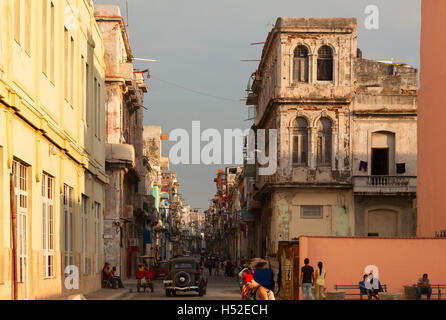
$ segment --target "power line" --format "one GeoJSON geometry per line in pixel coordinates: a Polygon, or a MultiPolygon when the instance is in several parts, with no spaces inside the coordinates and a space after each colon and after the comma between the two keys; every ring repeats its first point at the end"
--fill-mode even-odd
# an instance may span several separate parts
{"type": "Polygon", "coordinates": [[[190,92],[204,96],[210,97],[216,99],[234,102],[239,102],[239,100],[218,96],[203,92],[193,89],[185,87],[181,85],[168,81],[155,77],[151,76],[151,79],[154,79],[172,86],[174,86],[190,92]]]}

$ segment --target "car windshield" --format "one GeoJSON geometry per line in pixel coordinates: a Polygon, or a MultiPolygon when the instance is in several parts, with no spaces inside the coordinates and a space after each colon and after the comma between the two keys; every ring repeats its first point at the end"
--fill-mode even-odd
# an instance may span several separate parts
{"type": "Polygon", "coordinates": [[[166,262],[161,262],[163,263],[159,263],[157,267],[157,268],[164,269],[168,268],[168,263],[166,262]]]}
{"type": "Polygon", "coordinates": [[[174,264],[176,270],[177,269],[190,269],[194,267],[193,264],[194,263],[188,262],[178,262],[174,264]]]}

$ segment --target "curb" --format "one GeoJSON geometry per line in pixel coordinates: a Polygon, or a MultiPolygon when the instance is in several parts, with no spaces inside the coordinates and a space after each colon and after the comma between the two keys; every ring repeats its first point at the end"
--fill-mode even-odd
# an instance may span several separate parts
{"type": "Polygon", "coordinates": [[[94,294],[101,291],[101,290],[95,292],[89,295],[87,295],[84,297],[88,300],[115,300],[119,299],[128,294],[131,290],[130,288],[126,288],[126,290],[121,291],[107,296],[105,297],[94,297],[94,294]]]}
{"type": "Polygon", "coordinates": [[[132,289],[127,289],[123,292],[121,292],[113,295],[105,299],[106,300],[115,300],[119,299],[123,297],[132,291],[130,290],[132,289]]]}

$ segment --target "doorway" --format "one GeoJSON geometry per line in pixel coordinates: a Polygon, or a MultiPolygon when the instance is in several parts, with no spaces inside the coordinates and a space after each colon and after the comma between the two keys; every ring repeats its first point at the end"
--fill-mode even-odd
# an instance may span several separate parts
{"type": "Polygon", "coordinates": [[[398,212],[394,210],[386,209],[377,209],[368,211],[367,222],[367,234],[371,236],[388,237],[394,237],[398,236],[398,212]]]}
{"type": "Polygon", "coordinates": [[[372,151],[372,165],[371,169],[372,171],[372,175],[389,175],[389,148],[373,148],[372,151]]]}

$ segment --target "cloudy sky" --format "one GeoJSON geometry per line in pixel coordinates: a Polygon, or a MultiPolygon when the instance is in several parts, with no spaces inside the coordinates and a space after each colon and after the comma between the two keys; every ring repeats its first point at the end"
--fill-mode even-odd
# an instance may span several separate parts
{"type": "MultiPolygon", "coordinates": [[[[257,62],[240,62],[243,58],[260,59],[262,46],[251,46],[251,42],[263,42],[278,17],[356,17],[358,21],[358,45],[366,59],[387,60],[392,58],[397,62],[404,62],[419,68],[420,0],[219,0],[128,0],[128,32],[134,57],[156,59],[156,63],[136,62],[136,67],[143,69],[149,67],[152,78],[148,81],[149,91],[145,98],[144,125],[161,125],[163,133],[170,133],[173,129],[182,128],[191,133],[191,121],[201,121],[201,129],[214,128],[219,130],[237,128],[244,129],[249,127],[247,108],[241,100],[244,96],[248,78],[257,66],[257,62]],[[367,30],[364,26],[366,15],[363,10],[369,5],[376,5],[379,9],[379,30],[367,30]]],[[[181,186],[179,191],[192,207],[206,209],[215,191],[214,177],[218,169],[225,165],[171,165],[171,170],[177,171],[181,186]]],[[[126,18],[126,0],[93,0],[97,4],[114,4],[120,6],[122,15],[126,18]]],[[[164,142],[163,152],[166,157],[173,142],[164,142]]]]}

